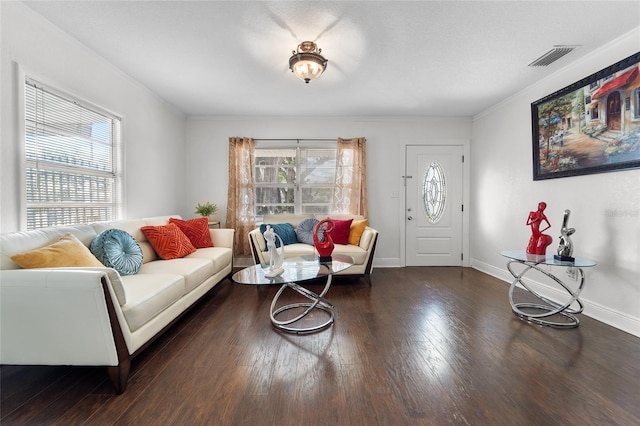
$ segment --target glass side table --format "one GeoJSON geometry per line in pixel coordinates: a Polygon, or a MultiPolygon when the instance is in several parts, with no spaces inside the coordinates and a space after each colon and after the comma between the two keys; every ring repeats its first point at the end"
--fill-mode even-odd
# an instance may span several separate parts
{"type": "Polygon", "coordinates": [[[585,285],[585,277],[583,268],[596,266],[596,262],[583,258],[575,258],[573,262],[556,260],[553,255],[536,255],[527,253],[523,250],[510,250],[499,253],[508,259],[507,268],[514,278],[509,291],[509,300],[513,311],[516,316],[536,324],[560,328],[573,328],[579,326],[579,320],[575,315],[582,312],[584,307],[579,296],[585,285]],[[569,297],[565,303],[559,303],[546,298],[535,291],[523,280],[524,275],[532,269],[543,274],[559,285],[569,297]],[[572,290],[570,286],[551,271],[547,266],[567,268],[574,268],[577,272],[578,285],[576,290],[572,290]],[[518,284],[523,287],[525,291],[537,298],[540,303],[530,302],[514,302],[514,290],[518,284]],[[551,319],[555,314],[564,317],[564,321],[555,321],[551,319]],[[513,264],[524,266],[519,273],[513,269],[513,264]],[[577,308],[572,308],[572,304],[577,304],[577,308]]]}

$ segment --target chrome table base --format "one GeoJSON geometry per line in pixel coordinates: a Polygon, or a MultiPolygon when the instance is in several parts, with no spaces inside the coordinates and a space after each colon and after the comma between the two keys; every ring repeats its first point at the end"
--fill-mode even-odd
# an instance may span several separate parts
{"type": "Polygon", "coordinates": [[[330,288],[333,275],[329,275],[323,291],[318,294],[293,282],[283,284],[276,294],[271,304],[270,311],[270,318],[273,326],[277,329],[288,333],[305,334],[323,330],[332,325],[334,321],[334,313],[333,306],[324,296],[330,288]],[[309,299],[312,302],[301,302],[289,304],[280,307],[276,307],[279,299],[283,293],[288,287],[309,299]],[[323,311],[328,317],[328,319],[316,325],[306,327],[294,325],[302,320],[314,311],[323,311]],[[275,317],[288,310],[304,308],[304,311],[299,315],[293,318],[280,320],[275,317]]]}
{"type": "Polygon", "coordinates": [[[585,278],[582,268],[575,268],[579,274],[579,283],[578,288],[574,291],[556,276],[541,268],[537,263],[518,260],[510,260],[507,265],[507,268],[514,278],[509,291],[509,300],[513,311],[516,316],[536,324],[560,328],[574,328],[579,326],[579,320],[575,315],[581,313],[584,307],[578,296],[584,288],[585,278]],[[523,276],[532,269],[535,270],[547,276],[560,285],[570,296],[567,302],[563,304],[555,302],[546,298],[535,291],[522,280],[523,276]],[[535,296],[541,303],[521,302],[515,302],[513,293],[518,284],[519,284],[529,293],[535,296]],[[525,266],[521,273],[516,273],[512,268],[513,262],[525,266]],[[547,318],[555,315],[560,315],[565,317],[566,321],[554,321],[547,318]],[[577,309],[572,309],[571,304],[578,303],[577,309]],[[531,311],[537,311],[537,314],[531,311]]]}

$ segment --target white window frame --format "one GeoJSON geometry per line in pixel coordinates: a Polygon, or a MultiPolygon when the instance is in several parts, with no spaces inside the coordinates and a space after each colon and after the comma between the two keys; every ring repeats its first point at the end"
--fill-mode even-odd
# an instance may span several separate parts
{"type": "MultiPolygon", "coordinates": [[[[21,176],[22,188],[21,229],[36,229],[48,226],[63,225],[69,225],[106,220],[119,220],[122,216],[124,194],[123,189],[122,124],[121,117],[98,106],[58,89],[52,85],[43,82],[39,79],[20,73],[22,89],[20,99],[22,117],[21,124],[21,155],[22,159],[21,176]],[[112,188],[111,195],[106,201],[98,202],[88,199],[72,201],[63,199],[59,201],[39,202],[29,201],[27,171],[34,166],[41,170],[49,170],[54,173],[59,172],[61,178],[65,171],[76,172],[81,168],[71,164],[57,163],[49,163],[28,158],[27,154],[27,97],[26,93],[28,84],[40,90],[44,90],[47,94],[61,99],[63,103],[67,102],[94,114],[104,117],[111,125],[110,142],[105,144],[103,140],[101,145],[109,147],[110,170],[101,171],[89,168],[85,169],[83,175],[109,181],[112,188]],[[30,220],[28,216],[29,208],[52,207],[61,209],[65,213],[58,214],[59,218],[46,222],[30,220]],[[85,209],[102,209],[100,214],[89,214],[81,215],[83,219],[78,219],[72,210],[81,211],[85,209]]],[[[62,136],[78,136],[71,133],[66,135],[61,131],[62,136]]],[[[92,143],[99,143],[93,139],[92,143]]],[[[43,129],[39,124],[38,128],[43,129]]]]}
{"type": "MultiPolygon", "coordinates": [[[[335,142],[307,142],[285,141],[257,141],[255,149],[256,167],[256,178],[255,189],[261,188],[278,187],[284,187],[293,189],[294,193],[294,214],[304,214],[303,207],[319,207],[326,206],[326,214],[332,213],[333,205],[333,194],[331,200],[327,203],[302,203],[302,193],[305,189],[312,188],[335,188],[335,181],[330,185],[306,185],[302,182],[297,181],[293,183],[279,184],[259,183],[258,178],[259,168],[258,159],[260,151],[295,151],[295,161],[294,170],[299,170],[303,151],[315,149],[334,151],[337,157],[337,148],[335,142]]],[[[257,192],[255,195],[255,216],[257,221],[262,221],[263,215],[258,213],[258,209],[265,204],[258,203],[257,192]]],[[[279,205],[287,206],[291,204],[284,203],[279,205]]],[[[334,170],[334,180],[335,178],[335,168],[334,170]]]]}

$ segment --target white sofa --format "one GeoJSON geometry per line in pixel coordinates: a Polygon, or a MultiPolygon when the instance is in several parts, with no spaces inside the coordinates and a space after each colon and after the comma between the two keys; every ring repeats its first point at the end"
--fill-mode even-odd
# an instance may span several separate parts
{"type": "MultiPolygon", "coordinates": [[[[359,245],[349,245],[335,244],[333,253],[352,256],[354,265],[336,275],[353,275],[363,277],[367,283],[371,285],[370,275],[373,269],[373,263],[378,234],[377,230],[367,226],[360,239],[359,245]]],[[[266,247],[266,242],[259,228],[249,231],[249,239],[255,264],[269,265],[269,254],[266,247]]],[[[282,214],[265,215],[263,219],[264,224],[290,223],[295,230],[303,220],[311,217],[315,217],[320,220],[324,219],[328,215],[282,214]]],[[[284,252],[285,258],[317,254],[315,246],[302,243],[284,245],[284,252]]],[[[351,215],[331,215],[335,219],[345,219],[362,220],[363,216],[351,215]]]]}
{"type": "Polygon", "coordinates": [[[147,225],[165,225],[172,216],[168,216],[71,226],[53,227],[30,231],[0,234],[0,363],[19,365],[55,365],[106,366],[117,393],[123,393],[126,387],[131,360],[160,334],[177,320],[187,309],[217,284],[232,274],[234,229],[209,229],[215,247],[199,249],[183,258],[163,260],[158,257],[140,229],[147,225]],[[143,254],[143,263],[137,274],[121,276],[116,270],[109,268],[72,268],[22,269],[11,260],[11,256],[51,244],[67,233],[71,233],[88,247],[93,239],[102,231],[110,228],[122,229],[132,235],[141,247],[143,254]]]}

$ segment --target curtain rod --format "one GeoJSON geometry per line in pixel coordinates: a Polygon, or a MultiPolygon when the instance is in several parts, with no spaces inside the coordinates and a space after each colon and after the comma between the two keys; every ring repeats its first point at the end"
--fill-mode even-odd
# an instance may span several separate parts
{"type": "Polygon", "coordinates": [[[253,138],[254,141],[295,141],[299,142],[308,141],[329,141],[336,142],[338,138],[331,139],[321,138],[306,138],[308,139],[302,138],[253,138]]]}

